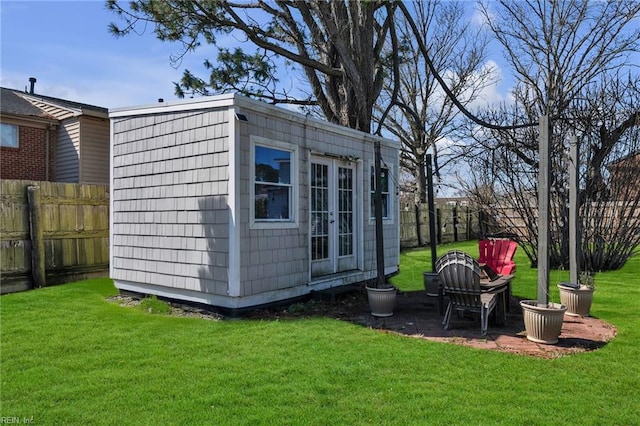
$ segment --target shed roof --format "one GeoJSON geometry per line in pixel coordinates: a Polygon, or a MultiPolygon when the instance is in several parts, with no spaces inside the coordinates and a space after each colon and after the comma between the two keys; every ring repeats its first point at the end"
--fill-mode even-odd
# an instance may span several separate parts
{"type": "Polygon", "coordinates": [[[399,142],[397,141],[343,126],[293,111],[234,93],[227,93],[213,96],[205,96],[193,99],[184,99],[145,105],[115,108],[109,109],[109,117],[112,119],[116,118],[131,117],[153,114],[163,114],[225,107],[229,108],[238,106],[270,114],[271,116],[285,119],[293,122],[302,123],[306,126],[312,126],[324,129],[329,129],[334,132],[370,141],[378,140],[385,145],[399,148],[399,142]]]}

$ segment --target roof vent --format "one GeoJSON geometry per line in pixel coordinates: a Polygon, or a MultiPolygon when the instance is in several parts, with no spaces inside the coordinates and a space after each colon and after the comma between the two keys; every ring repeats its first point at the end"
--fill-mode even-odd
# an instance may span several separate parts
{"type": "Polygon", "coordinates": [[[37,80],[35,77],[30,77],[29,79],[30,85],[29,94],[34,94],[34,90],[35,84],[37,80]]]}

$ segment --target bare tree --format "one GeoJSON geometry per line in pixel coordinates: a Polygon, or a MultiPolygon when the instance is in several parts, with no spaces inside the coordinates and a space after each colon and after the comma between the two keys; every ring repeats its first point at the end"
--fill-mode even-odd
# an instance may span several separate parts
{"type": "MultiPolygon", "coordinates": [[[[552,159],[557,178],[553,182],[555,199],[562,200],[566,191],[561,174],[570,120],[561,120],[573,101],[583,95],[589,84],[624,66],[628,52],[638,52],[640,28],[637,24],[640,5],[637,1],[591,2],[587,0],[563,0],[551,2],[540,0],[499,0],[495,11],[484,6],[482,10],[493,34],[501,44],[520,82],[514,94],[517,100],[514,109],[487,115],[485,120],[473,116],[458,98],[464,99],[468,92],[454,93],[456,78],[447,82],[432,60],[437,55],[431,51],[415,17],[415,4],[408,6],[404,2],[331,0],[230,2],[226,1],[134,0],[127,9],[113,0],[108,0],[108,7],[123,19],[124,26],[112,25],[111,30],[115,35],[124,35],[150,24],[159,39],[181,42],[184,48],[177,58],[203,44],[215,46],[217,36],[232,34],[245,38],[253,53],[220,49],[216,62],[205,61],[210,79],[201,79],[186,71],[183,80],[175,86],[179,95],[189,91],[204,94],[224,88],[234,88],[274,103],[316,104],[327,120],[370,133],[374,107],[379,99],[386,79],[393,80],[377,128],[398,107],[411,116],[418,116],[419,105],[406,104],[399,99],[401,71],[400,54],[402,46],[396,30],[396,19],[400,17],[425,64],[448,98],[463,114],[489,131],[476,133],[477,139],[493,151],[484,152],[496,162],[483,162],[485,169],[501,174],[500,165],[513,174],[502,174],[497,188],[504,194],[515,188],[523,200],[536,193],[535,178],[537,171],[537,137],[535,128],[528,127],[542,115],[554,117],[552,159]],[[302,100],[276,89],[275,59],[284,61],[304,73],[311,95],[302,100]]],[[[563,229],[564,205],[559,201],[555,215],[556,229],[563,229]]],[[[565,241],[557,237],[556,263],[563,264],[565,241]]],[[[622,120],[620,138],[636,125],[634,120],[622,120]]],[[[606,131],[615,131],[603,121],[606,131]]]]}
{"type": "Polygon", "coordinates": [[[640,77],[613,75],[586,89],[584,100],[577,100],[573,110],[577,110],[575,117],[571,117],[585,164],[582,170],[579,203],[579,210],[582,221],[582,263],[587,270],[604,270],[621,268],[640,243],[640,154],[640,77]]]}
{"type": "Polygon", "coordinates": [[[231,2],[225,1],[133,0],[128,8],[113,0],[109,0],[106,6],[120,16],[125,25],[111,24],[110,31],[115,35],[122,36],[151,25],[158,39],[182,43],[183,49],[173,60],[179,61],[184,54],[205,44],[218,50],[217,61],[205,61],[204,66],[209,72],[209,79],[199,78],[187,70],[176,87],[177,95],[184,95],[185,91],[202,95],[230,88],[275,103],[315,104],[319,106],[327,120],[367,132],[371,131],[372,111],[387,75],[383,50],[392,26],[395,6],[392,2],[374,1],[269,1],[231,2]],[[298,99],[285,92],[279,91],[275,74],[276,58],[302,70],[312,93],[310,98],[298,99]],[[233,50],[215,47],[217,38],[231,33],[244,38],[248,46],[254,46],[254,52],[247,53],[239,47],[233,50]]]}
{"type": "Polygon", "coordinates": [[[614,71],[625,65],[630,53],[638,51],[640,36],[639,16],[640,4],[637,0],[622,0],[607,2],[592,2],[588,0],[563,0],[550,2],[542,0],[498,0],[495,8],[490,9],[486,4],[480,8],[491,31],[503,49],[505,57],[521,83],[521,90],[526,90],[528,99],[536,102],[535,107],[540,115],[558,116],[582,90],[601,75],[614,71]]]}
{"type": "MultiPolygon", "coordinates": [[[[638,200],[622,200],[621,187],[608,180],[610,176],[607,165],[638,150],[637,127],[640,123],[637,92],[640,82],[632,67],[627,66],[627,54],[639,51],[640,28],[636,25],[640,18],[640,3],[632,1],[603,2],[571,1],[548,2],[540,1],[525,2],[501,0],[497,9],[491,11],[485,6],[483,11],[493,33],[503,46],[506,57],[519,78],[519,83],[513,92],[515,103],[490,112],[485,119],[505,124],[535,120],[543,114],[552,117],[551,165],[552,169],[551,192],[552,206],[551,217],[552,243],[550,247],[551,266],[568,267],[568,209],[567,172],[570,166],[567,157],[568,145],[575,135],[580,143],[582,169],[580,208],[583,233],[583,266],[593,270],[618,268],[625,262],[639,243],[640,223],[636,220],[621,220],[621,215],[632,217],[638,200]],[[626,78],[619,77],[625,68],[632,73],[626,78]]],[[[515,233],[532,262],[536,265],[537,217],[537,200],[538,134],[536,127],[508,130],[474,130],[473,135],[478,144],[468,148],[467,155],[474,161],[475,181],[482,190],[473,192],[485,208],[491,209],[499,231],[515,233]]]]}
{"type": "MultiPolygon", "coordinates": [[[[462,122],[461,112],[454,104],[451,97],[446,96],[426,62],[416,42],[416,37],[404,14],[395,19],[400,49],[397,84],[391,79],[386,80],[377,110],[379,116],[395,95],[396,106],[388,113],[383,127],[401,142],[401,168],[412,177],[416,204],[426,202],[426,155],[431,153],[437,166],[439,157],[437,142],[458,137],[462,122]]],[[[468,105],[478,98],[481,90],[493,82],[492,69],[485,64],[488,39],[482,32],[469,26],[464,4],[456,2],[444,2],[436,0],[414,3],[415,15],[413,19],[421,37],[426,43],[432,63],[443,74],[452,93],[463,105],[468,105]]]]}

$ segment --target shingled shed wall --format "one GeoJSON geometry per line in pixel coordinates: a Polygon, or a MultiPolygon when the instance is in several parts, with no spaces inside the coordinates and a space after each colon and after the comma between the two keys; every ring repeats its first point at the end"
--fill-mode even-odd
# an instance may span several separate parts
{"type": "Polygon", "coordinates": [[[228,143],[227,110],[213,111],[199,111],[162,115],[155,115],[113,121],[113,179],[112,193],[114,206],[113,227],[113,278],[226,295],[227,288],[228,246],[228,143]]]}

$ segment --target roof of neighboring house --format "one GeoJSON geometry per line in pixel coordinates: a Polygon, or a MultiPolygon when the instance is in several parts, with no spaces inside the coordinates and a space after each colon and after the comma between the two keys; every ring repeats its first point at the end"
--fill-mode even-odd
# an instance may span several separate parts
{"type": "Polygon", "coordinates": [[[629,154],[628,154],[621,158],[612,161],[605,166],[610,170],[613,170],[620,167],[627,167],[636,168],[640,167],[640,151],[635,151],[629,154]]]}
{"type": "Polygon", "coordinates": [[[55,118],[46,113],[22,97],[18,95],[16,90],[0,87],[0,113],[5,114],[18,115],[51,119],[55,118]]]}
{"type": "Polygon", "coordinates": [[[639,161],[640,157],[640,151],[635,151],[637,152],[632,152],[627,155],[623,157],[613,161],[608,164],[607,167],[609,167],[621,164],[635,160],[635,162],[639,161]]]}
{"type": "Polygon", "coordinates": [[[48,103],[52,103],[64,108],[75,110],[86,111],[86,110],[98,112],[106,114],[108,113],[108,108],[93,105],[77,102],[67,100],[59,98],[53,97],[37,94],[25,93],[21,93],[21,96],[48,103]]]}
{"type": "Polygon", "coordinates": [[[53,107],[68,111],[75,116],[81,115],[85,114],[98,117],[107,118],[109,113],[107,108],[44,95],[29,93],[18,90],[1,87],[0,108],[0,113],[51,119],[58,119],[62,118],[50,110],[43,105],[50,105],[53,107]]]}

